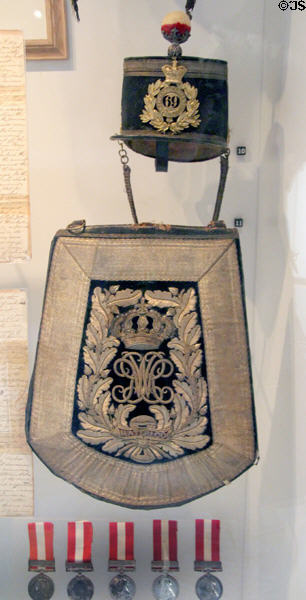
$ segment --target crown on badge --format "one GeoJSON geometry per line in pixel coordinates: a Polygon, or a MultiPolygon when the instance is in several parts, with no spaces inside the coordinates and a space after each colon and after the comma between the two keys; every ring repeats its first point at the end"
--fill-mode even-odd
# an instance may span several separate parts
{"type": "Polygon", "coordinates": [[[124,314],[116,317],[111,327],[111,333],[122,341],[127,349],[143,350],[158,349],[163,341],[173,335],[175,328],[172,319],[149,307],[143,303],[131,309],[124,314]]]}
{"type": "Polygon", "coordinates": [[[182,65],[177,66],[177,61],[175,60],[174,59],[172,65],[167,64],[162,67],[162,70],[166,78],[165,83],[168,83],[181,84],[182,80],[182,79],[187,71],[187,69],[182,65]]]}

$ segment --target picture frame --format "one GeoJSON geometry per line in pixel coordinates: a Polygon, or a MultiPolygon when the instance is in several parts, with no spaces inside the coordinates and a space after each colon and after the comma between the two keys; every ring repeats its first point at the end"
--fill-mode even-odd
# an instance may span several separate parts
{"type": "Polygon", "coordinates": [[[45,0],[46,21],[47,37],[43,39],[26,39],[26,60],[62,60],[68,58],[67,25],[66,18],[66,9],[65,0],[45,0]]]}

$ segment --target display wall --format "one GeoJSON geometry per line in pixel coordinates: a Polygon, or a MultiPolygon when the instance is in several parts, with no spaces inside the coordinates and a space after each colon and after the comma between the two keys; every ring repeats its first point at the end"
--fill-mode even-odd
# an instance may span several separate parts
{"type": "MultiPolygon", "coordinates": [[[[108,520],[132,520],[135,524],[135,541],[137,598],[151,599],[152,518],[178,519],[181,598],[193,598],[196,576],[193,571],[195,518],[221,518],[221,557],[224,569],[222,576],[225,600],[294,600],[303,595],[304,518],[303,456],[305,449],[303,430],[303,406],[305,339],[303,219],[304,152],[303,109],[304,33],[306,14],[281,11],[273,0],[198,1],[194,13],[192,37],[183,50],[186,55],[228,60],[229,82],[231,167],[221,216],[230,228],[236,216],[244,219],[241,237],[254,376],[261,462],[225,488],[182,507],[152,511],[130,510],[94,500],[51,474],[43,464],[34,457],[35,493],[34,519],[8,518],[0,520],[1,585],[0,598],[23,600],[30,576],[27,572],[28,544],[26,527],[29,520],[49,520],[54,522],[57,571],[54,575],[57,600],[66,598],[66,586],[71,576],[65,573],[66,521],[81,519],[94,521],[93,563],[96,597],[107,598],[109,575],[107,571],[108,520]],[[246,157],[237,157],[235,151],[237,145],[247,145],[246,157]]],[[[70,57],[68,61],[27,63],[27,78],[32,238],[32,259],[24,265],[0,265],[1,288],[25,288],[28,292],[30,363],[32,369],[40,319],[50,242],[55,232],[75,219],[85,218],[88,224],[131,223],[116,143],[108,139],[119,130],[123,57],[165,55],[168,47],[158,31],[165,12],[183,8],[184,2],[177,0],[90,2],[80,2],[81,23],[77,23],[68,7],[70,57]]],[[[153,160],[129,152],[135,200],[140,220],[189,225],[206,225],[212,217],[219,168],[218,159],[205,164],[170,164],[169,173],[155,173],[153,160]]]]}

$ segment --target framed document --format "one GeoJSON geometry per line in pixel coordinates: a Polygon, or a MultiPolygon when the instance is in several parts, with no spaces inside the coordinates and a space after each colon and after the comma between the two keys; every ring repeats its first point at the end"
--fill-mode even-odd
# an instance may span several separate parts
{"type": "Polygon", "coordinates": [[[62,59],[66,59],[68,55],[65,0],[2,0],[0,7],[0,19],[1,29],[19,29],[23,31],[26,42],[26,58],[32,60],[62,59]]]}

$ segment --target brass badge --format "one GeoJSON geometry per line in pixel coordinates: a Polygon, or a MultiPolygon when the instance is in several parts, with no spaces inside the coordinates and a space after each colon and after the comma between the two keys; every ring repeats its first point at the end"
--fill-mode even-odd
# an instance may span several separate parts
{"type": "Polygon", "coordinates": [[[161,68],[165,75],[165,81],[159,79],[155,82],[148,85],[148,92],[144,99],[144,108],[140,118],[143,123],[150,123],[154,128],[163,133],[169,132],[176,134],[191,126],[197,128],[201,122],[199,111],[199,102],[197,99],[198,90],[188,82],[181,82],[187,70],[183,65],[177,65],[177,61],[174,59],[172,65],[165,65],[161,68]]]}

